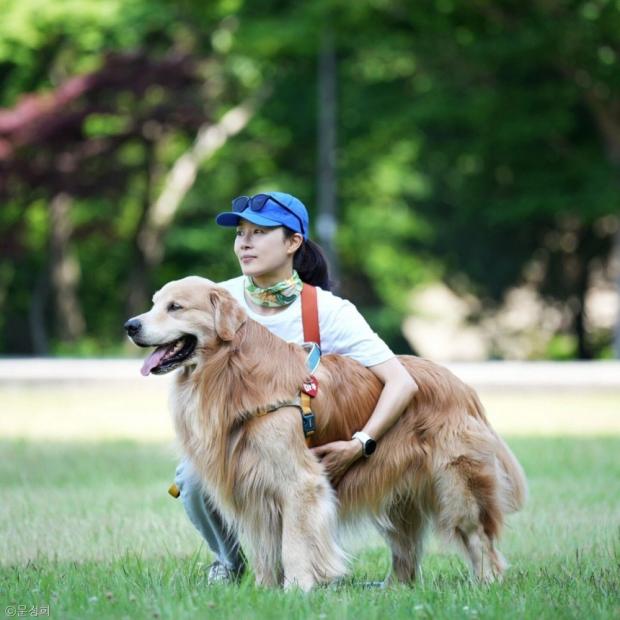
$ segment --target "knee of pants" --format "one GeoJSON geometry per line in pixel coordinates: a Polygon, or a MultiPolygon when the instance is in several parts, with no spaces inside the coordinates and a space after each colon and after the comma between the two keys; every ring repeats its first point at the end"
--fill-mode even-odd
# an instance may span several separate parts
{"type": "Polygon", "coordinates": [[[177,466],[175,474],[175,483],[181,492],[184,488],[193,487],[200,487],[200,481],[193,465],[188,458],[184,458],[177,466]]]}
{"type": "Polygon", "coordinates": [[[207,507],[205,499],[205,494],[196,472],[192,464],[188,459],[184,459],[179,464],[176,470],[175,479],[175,483],[179,489],[180,493],[180,498],[186,513],[193,525],[207,541],[209,545],[214,551],[218,552],[218,538],[213,529],[213,519],[207,507]]]}
{"type": "Polygon", "coordinates": [[[235,536],[231,534],[216,509],[212,507],[208,501],[202,485],[192,464],[188,459],[184,459],[177,467],[175,481],[180,491],[180,496],[185,510],[191,522],[206,541],[211,549],[217,556],[219,560],[229,568],[239,570],[243,565],[243,559],[240,553],[239,544],[235,536]]]}
{"type": "Polygon", "coordinates": [[[180,492],[180,496],[187,511],[193,512],[189,506],[203,506],[205,499],[205,494],[201,483],[197,473],[193,465],[189,459],[184,458],[177,467],[175,474],[175,482],[180,492]]]}

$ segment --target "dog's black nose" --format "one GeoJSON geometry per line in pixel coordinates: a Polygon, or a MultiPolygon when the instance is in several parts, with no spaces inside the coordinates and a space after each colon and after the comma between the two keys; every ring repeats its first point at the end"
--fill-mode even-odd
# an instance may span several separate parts
{"type": "Polygon", "coordinates": [[[124,327],[130,337],[132,337],[138,334],[141,328],[141,322],[137,319],[133,318],[128,320],[124,325],[124,327]]]}

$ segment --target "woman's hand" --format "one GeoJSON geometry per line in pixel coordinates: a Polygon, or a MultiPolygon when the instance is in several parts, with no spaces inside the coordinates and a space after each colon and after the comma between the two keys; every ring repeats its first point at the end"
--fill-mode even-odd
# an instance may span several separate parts
{"type": "Polygon", "coordinates": [[[363,447],[361,443],[358,439],[353,439],[349,441],[337,441],[313,448],[311,450],[324,466],[333,486],[336,487],[348,468],[358,459],[362,456],[363,451],[363,447]]]}

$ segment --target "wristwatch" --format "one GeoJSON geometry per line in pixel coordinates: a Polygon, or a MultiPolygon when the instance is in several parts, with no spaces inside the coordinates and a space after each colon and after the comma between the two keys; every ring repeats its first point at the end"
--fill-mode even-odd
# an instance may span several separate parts
{"type": "Polygon", "coordinates": [[[360,431],[353,434],[352,438],[357,439],[362,443],[363,451],[363,455],[368,458],[375,450],[377,444],[375,440],[371,438],[368,434],[360,431]]]}

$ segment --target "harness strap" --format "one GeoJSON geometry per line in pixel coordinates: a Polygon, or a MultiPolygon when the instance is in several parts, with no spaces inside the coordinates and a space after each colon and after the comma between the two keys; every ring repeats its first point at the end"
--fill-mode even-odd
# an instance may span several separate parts
{"type": "Polygon", "coordinates": [[[282,403],[268,409],[262,410],[255,414],[258,418],[274,412],[284,407],[292,406],[299,409],[302,419],[302,427],[307,446],[311,447],[312,442],[311,437],[316,431],[316,421],[315,416],[311,408],[311,397],[302,391],[294,400],[282,403]]]}
{"type": "Polygon", "coordinates": [[[301,345],[307,353],[306,366],[308,370],[311,375],[316,371],[320,363],[321,357],[321,350],[318,344],[314,342],[305,342],[301,345]]]}
{"type": "Polygon", "coordinates": [[[319,321],[317,295],[316,287],[306,283],[304,283],[301,293],[302,321],[304,337],[304,342],[314,342],[320,347],[321,343],[319,321]]]}
{"type": "Polygon", "coordinates": [[[307,447],[312,447],[312,436],[316,430],[316,422],[315,415],[311,408],[311,397],[303,391],[300,395],[301,403],[302,426],[307,447]]]}
{"type": "MultiPolygon", "coordinates": [[[[304,340],[304,346],[308,352],[307,363],[310,374],[314,373],[320,362],[321,352],[321,343],[318,308],[317,291],[315,286],[304,283],[301,293],[302,321],[304,340]]],[[[303,391],[300,394],[302,424],[305,440],[308,447],[312,446],[312,436],[316,429],[316,420],[311,408],[311,397],[303,391]]]]}

